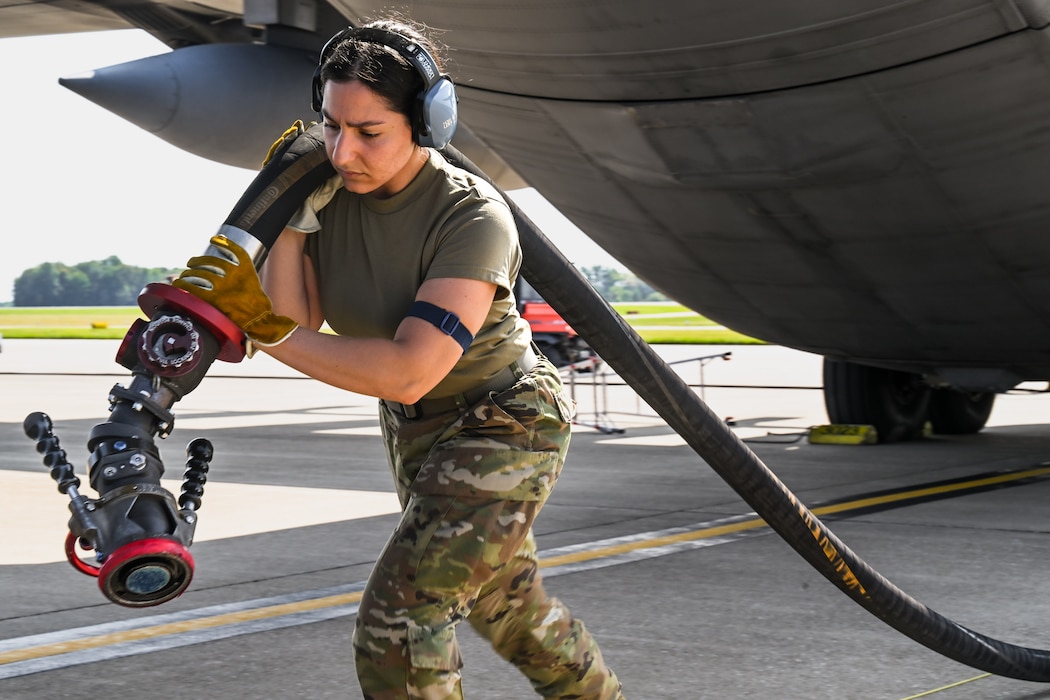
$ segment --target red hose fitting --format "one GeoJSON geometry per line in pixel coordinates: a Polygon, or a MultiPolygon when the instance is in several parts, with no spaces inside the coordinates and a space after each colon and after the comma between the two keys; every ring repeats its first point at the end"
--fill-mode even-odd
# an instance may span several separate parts
{"type": "Polygon", "coordinates": [[[127,607],[146,607],[158,605],[179,596],[190,584],[194,570],[194,561],[187,548],[174,540],[158,538],[149,538],[135,541],[120,547],[104,561],[98,572],[100,590],[111,601],[127,607]]]}

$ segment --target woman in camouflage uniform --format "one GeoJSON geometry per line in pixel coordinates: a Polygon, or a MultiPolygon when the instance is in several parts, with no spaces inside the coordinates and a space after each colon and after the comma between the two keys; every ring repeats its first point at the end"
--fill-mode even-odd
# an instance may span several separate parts
{"type": "MultiPolygon", "coordinates": [[[[531,527],[558,477],[569,441],[572,409],[555,368],[534,350],[528,325],[518,316],[512,292],[521,257],[513,216],[499,193],[485,182],[446,162],[438,151],[451,123],[429,124],[428,99],[450,100],[451,83],[435,79],[434,45],[414,26],[404,21],[383,21],[339,33],[324,49],[314,82],[315,106],[322,114],[326,150],[337,175],[309,198],[271,249],[262,274],[274,314],[263,297],[261,316],[239,325],[273,357],[319,380],[353,392],[380,397],[381,423],[403,515],[376,563],[360,602],[353,642],[358,676],[366,698],[462,698],[456,625],[465,618],[547,698],[620,698],[620,686],[585,627],[543,589],[531,527]],[[336,334],[318,332],[325,321],[336,334]]],[[[221,308],[224,296],[217,293],[212,302],[221,308]]]]}

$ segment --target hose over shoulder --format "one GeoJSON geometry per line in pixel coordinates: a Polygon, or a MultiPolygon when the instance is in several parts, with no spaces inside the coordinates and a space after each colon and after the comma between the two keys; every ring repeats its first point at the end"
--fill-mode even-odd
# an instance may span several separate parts
{"type": "Polygon", "coordinates": [[[288,138],[272,155],[231,211],[224,224],[248,232],[269,250],[298,208],[312,192],[335,173],[325,151],[321,124],[313,124],[293,138],[288,138]]]}

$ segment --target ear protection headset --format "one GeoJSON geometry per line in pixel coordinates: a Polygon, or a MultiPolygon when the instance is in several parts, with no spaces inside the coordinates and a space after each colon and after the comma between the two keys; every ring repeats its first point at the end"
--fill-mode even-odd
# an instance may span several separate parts
{"type": "Polygon", "coordinates": [[[455,132],[458,120],[457,98],[453,83],[447,75],[441,74],[436,61],[424,48],[407,37],[389,30],[372,27],[348,27],[334,36],[325,44],[312,80],[312,109],[320,115],[323,99],[322,68],[337,44],[346,39],[353,38],[366,42],[380,44],[396,51],[418,71],[424,82],[424,88],[417,97],[412,122],[416,141],[420,146],[442,148],[450,142],[455,132]]]}

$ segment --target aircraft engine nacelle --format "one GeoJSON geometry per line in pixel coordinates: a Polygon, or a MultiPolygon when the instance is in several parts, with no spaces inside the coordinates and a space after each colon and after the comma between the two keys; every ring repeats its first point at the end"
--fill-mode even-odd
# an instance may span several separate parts
{"type": "MultiPolygon", "coordinates": [[[[316,57],[312,52],[261,44],[213,44],[193,46],[60,79],[60,84],[182,150],[227,165],[257,170],[271,142],[298,118],[307,121],[318,117],[310,111],[310,88],[316,57]]],[[[524,188],[527,183],[465,125],[460,124],[454,144],[504,189],[524,188]]]]}
{"type": "Polygon", "coordinates": [[[215,44],[192,46],[60,79],[60,84],[177,147],[210,160],[254,170],[259,169],[269,144],[296,119],[309,119],[310,84],[317,57],[310,52],[263,44],[215,44]]]}

